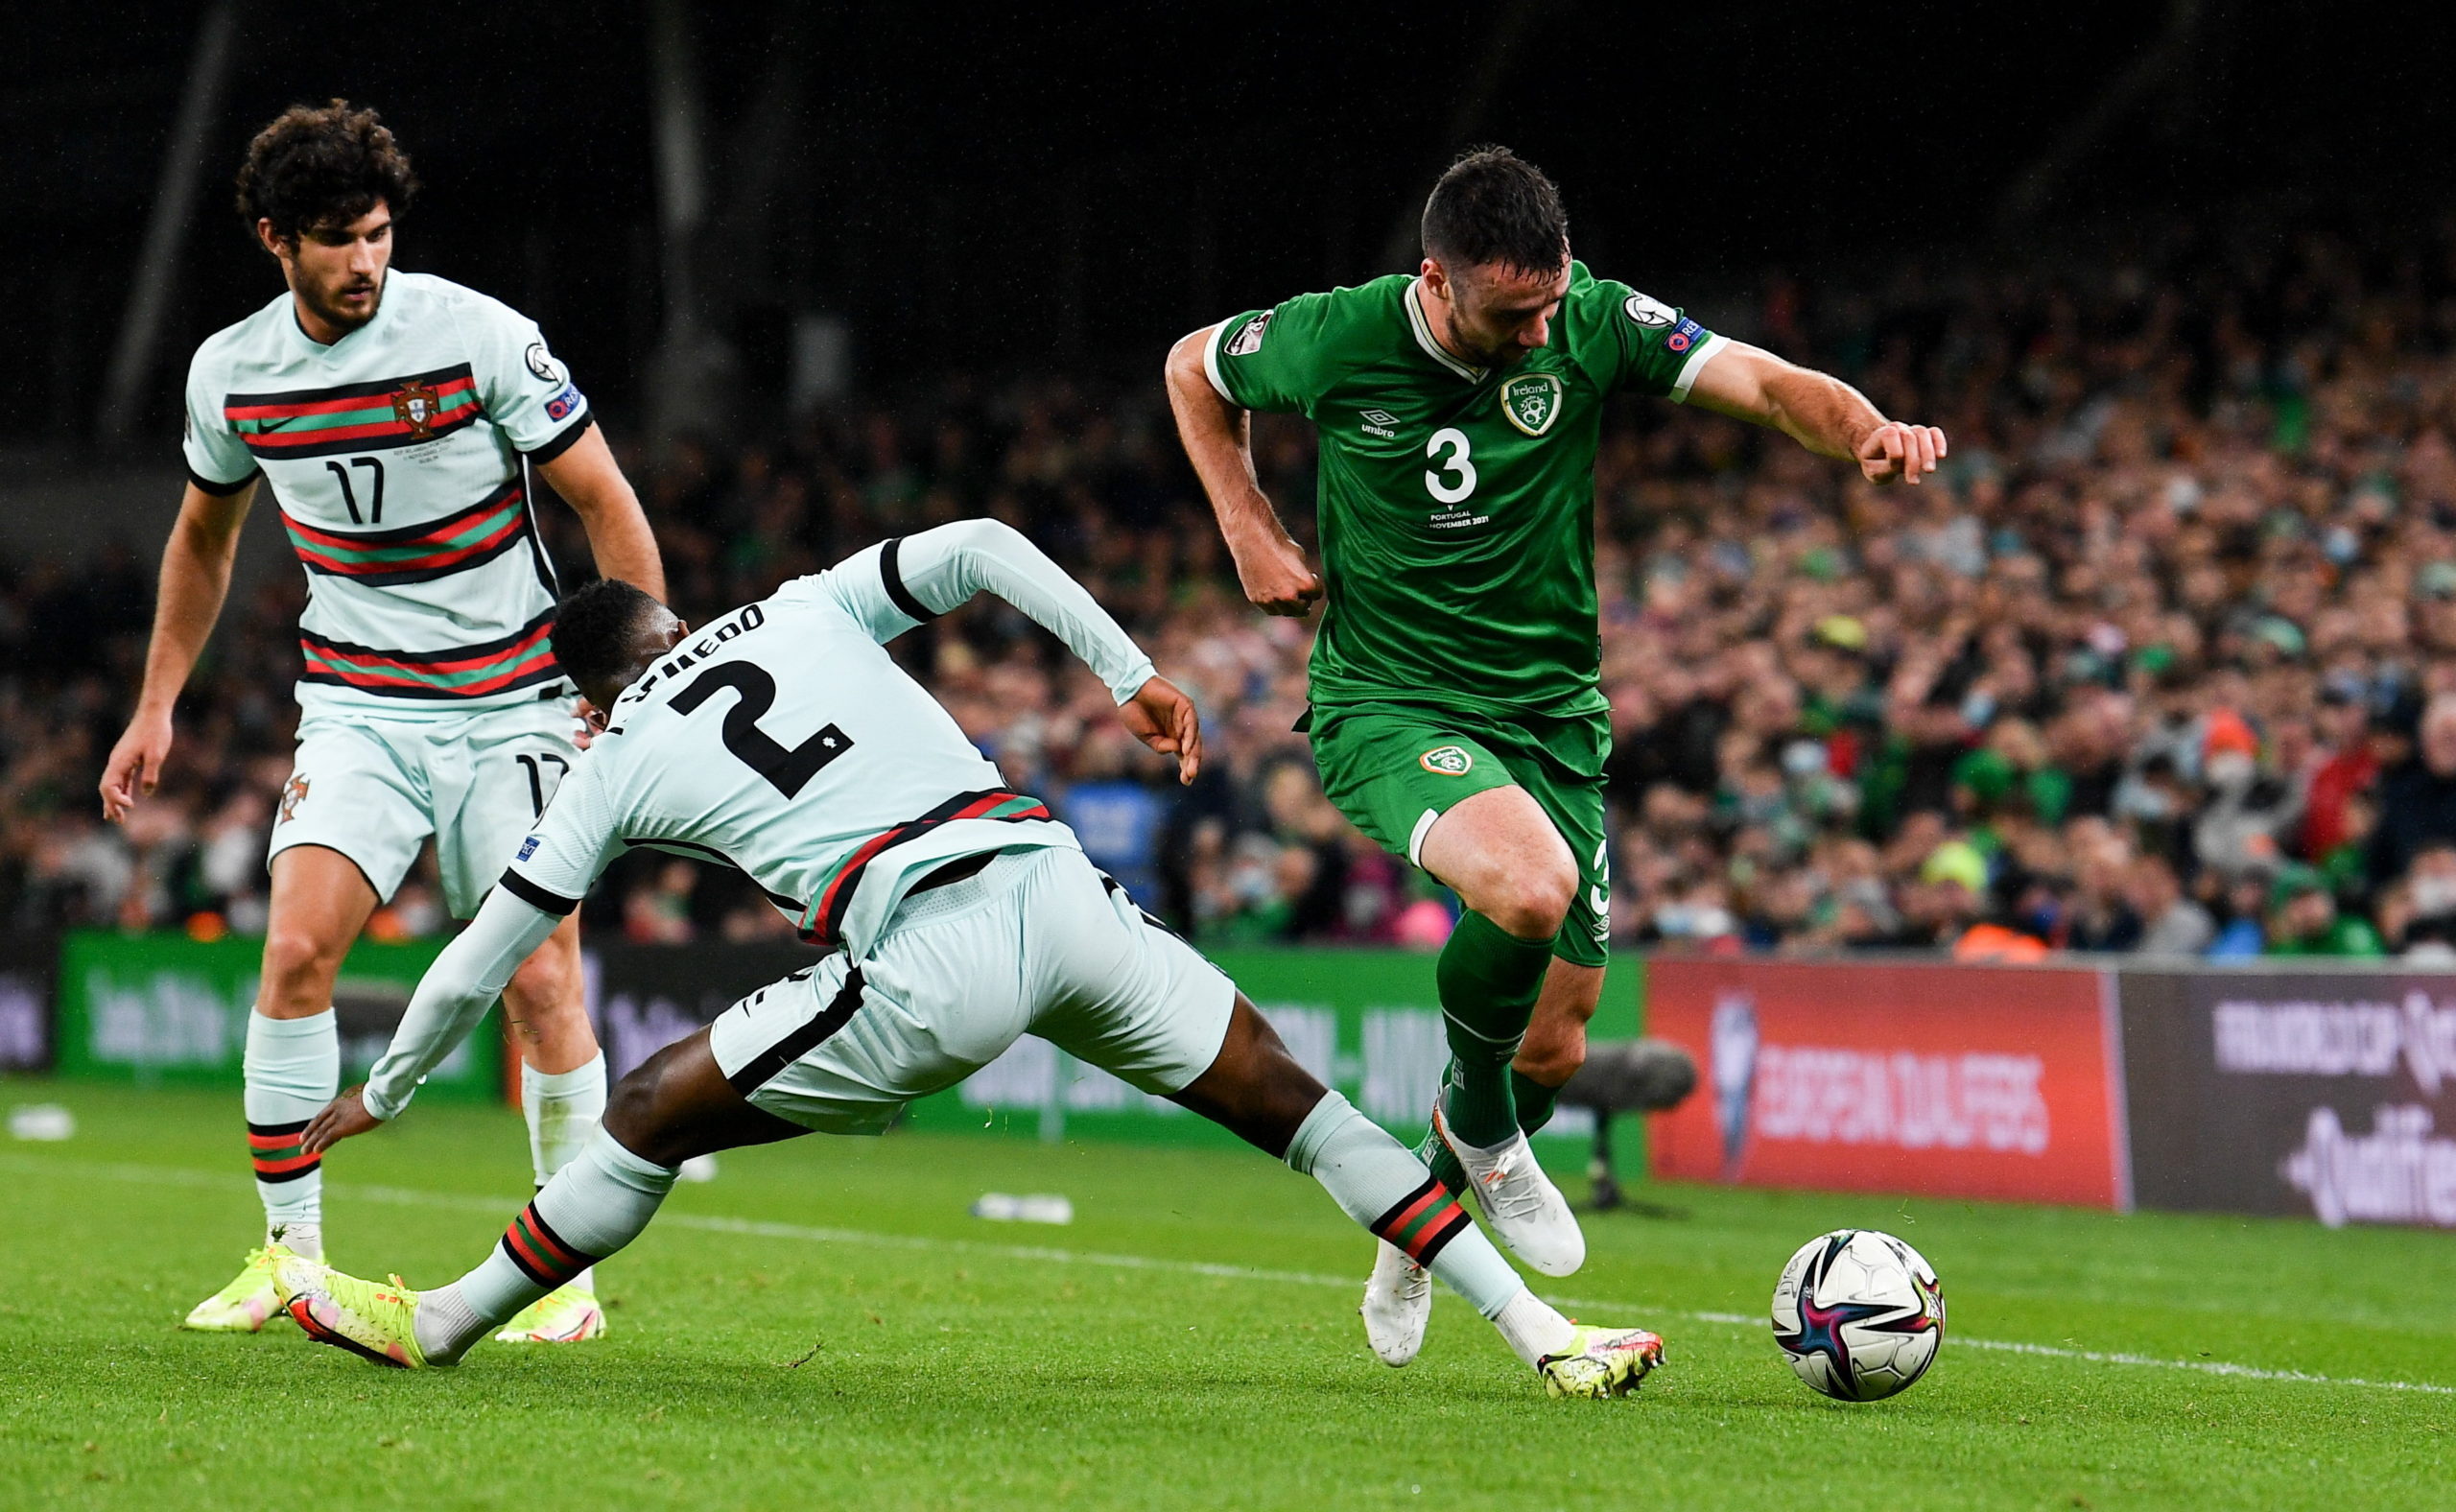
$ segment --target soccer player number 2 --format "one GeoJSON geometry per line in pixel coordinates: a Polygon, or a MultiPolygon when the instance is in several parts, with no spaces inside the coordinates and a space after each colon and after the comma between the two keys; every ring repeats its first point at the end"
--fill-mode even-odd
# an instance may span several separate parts
{"type": "Polygon", "coordinates": [[[738,696],[724,716],[720,734],[727,749],[790,799],[852,744],[837,724],[829,723],[796,746],[785,747],[758,725],[757,721],[770,709],[778,693],[773,677],[764,669],[749,662],[731,662],[712,668],[673,699],[672,709],[689,716],[721,690],[730,689],[738,696]]]}
{"type": "Polygon", "coordinates": [[[1435,469],[1428,469],[1424,475],[1427,487],[1433,498],[1444,504],[1457,504],[1472,496],[1478,478],[1470,458],[1470,442],[1465,434],[1455,428],[1445,428],[1432,436],[1427,445],[1427,457],[1437,457],[1446,447],[1448,455],[1435,469]]]}

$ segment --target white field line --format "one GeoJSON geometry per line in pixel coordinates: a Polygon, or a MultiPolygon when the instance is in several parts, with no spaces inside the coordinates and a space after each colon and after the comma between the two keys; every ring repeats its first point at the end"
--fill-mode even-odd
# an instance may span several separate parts
{"type": "MultiPolygon", "coordinates": [[[[992,1259],[1175,1274],[1356,1291],[1358,1278],[1233,1264],[922,1236],[899,1235],[666,1211],[655,1218],[657,1226],[805,1242],[975,1255],[992,1259]]],[[[2122,1352],[2096,1351],[1950,1335],[1957,1347],[2094,1363],[2181,1370],[2229,1378],[2438,1395],[2456,1395],[2456,1386],[2428,1382],[2337,1377],[2302,1371],[2271,1369],[2226,1361],[2177,1359],[2122,1352]]],[[[122,1163],[97,1163],[0,1154],[0,1169],[229,1191],[248,1179],[197,1170],[122,1163]]],[[[503,1216],[516,1199],[360,1184],[326,1183],[328,1192],[373,1202],[503,1216]]],[[[1546,1294],[1554,1305],[1602,1314],[1669,1314],[1688,1321],[1752,1329],[1769,1326],[1764,1318],[1726,1311],[1668,1310],[1618,1301],[1546,1294]]]]}

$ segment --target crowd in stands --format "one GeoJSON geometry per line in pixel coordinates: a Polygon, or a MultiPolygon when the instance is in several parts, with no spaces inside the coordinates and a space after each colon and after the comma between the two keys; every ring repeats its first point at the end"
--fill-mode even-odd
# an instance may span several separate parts
{"type": "MultiPolygon", "coordinates": [[[[1921,487],[1878,488],[1773,435],[1653,399],[1615,401],[1595,479],[1604,685],[1612,702],[1613,926],[1618,944],[1793,953],[1911,948],[2021,959],[2056,951],[2456,957],[2456,224],[2387,241],[2306,224],[2147,233],[2136,245],[2019,264],[1895,267],[1870,284],[1773,279],[1706,322],[1854,381],[1887,413],[1942,426],[1952,449],[1943,473],[1921,487]]],[[[1356,832],[1322,796],[1301,734],[1309,626],[1250,610],[1174,440],[1153,359],[1149,382],[1112,390],[1059,379],[940,380],[814,415],[771,439],[624,456],[663,545],[676,607],[700,620],[886,536],[976,514],[1008,520],[1077,575],[1201,705],[1210,765],[1190,790],[1124,733],[1098,684],[1008,608],[981,600],[897,646],[1012,783],[1051,799],[1102,864],[1201,943],[1439,943],[1454,904],[1356,832]]],[[[260,929],[269,809],[287,773],[299,583],[285,579],[234,603],[185,704],[169,781],[124,829],[100,823],[94,782],[135,688],[151,600],[151,541],[78,565],[20,568],[0,598],[0,905],[15,924],[260,929]]],[[[628,857],[590,902],[589,927],[644,941],[772,937],[788,926],[739,879],[690,862],[628,857]]],[[[1313,448],[1302,423],[1264,416],[1254,433],[1263,485],[1308,536],[1313,448]]],[[[375,925],[402,935],[448,927],[423,870],[375,925]]],[[[540,522],[558,561],[586,570],[579,522],[550,504],[540,522]]]]}

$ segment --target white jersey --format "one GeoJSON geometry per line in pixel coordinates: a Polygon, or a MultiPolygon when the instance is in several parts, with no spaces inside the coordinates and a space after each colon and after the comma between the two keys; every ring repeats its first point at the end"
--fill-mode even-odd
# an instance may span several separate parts
{"type": "Polygon", "coordinates": [[[1082,655],[1122,704],[1153,673],[1150,661],[1091,598],[1013,530],[973,520],[876,546],[688,636],[615,702],[607,725],[561,785],[502,880],[502,890],[550,913],[568,913],[615,856],[636,845],[728,862],[746,873],[813,942],[864,957],[909,886],[952,860],[989,852],[1080,845],[1034,797],[1014,792],[939,704],[888,657],[883,643],[987,588],[1013,602],[1082,655]]]}
{"type": "Polygon", "coordinates": [[[205,342],[193,358],[186,392],[186,465],[199,488],[227,495],[261,473],[280,509],[311,591],[300,627],[304,670],[297,695],[304,712],[378,711],[390,717],[464,713],[555,695],[567,687],[549,645],[556,585],[531,520],[525,460],[551,460],[582,435],[592,416],[529,319],[500,302],[433,275],[389,272],[375,317],[327,347],[300,329],[289,293],[205,342]]]}

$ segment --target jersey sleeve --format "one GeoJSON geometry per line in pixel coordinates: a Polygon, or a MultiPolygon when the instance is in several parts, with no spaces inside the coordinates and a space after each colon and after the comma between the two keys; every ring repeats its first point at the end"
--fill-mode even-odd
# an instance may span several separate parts
{"type": "Polygon", "coordinates": [[[191,364],[183,402],[183,451],[186,467],[192,481],[205,492],[222,496],[235,493],[256,476],[259,467],[224,414],[221,365],[213,361],[206,350],[200,350],[191,364]]]}
{"type": "Polygon", "coordinates": [[[473,295],[459,305],[456,316],[467,349],[477,390],[488,418],[510,439],[514,447],[538,461],[551,461],[578,439],[594,420],[588,403],[552,353],[535,323],[499,301],[473,295]]]}
{"type": "Polygon", "coordinates": [[[815,588],[882,644],[986,592],[1001,598],[1058,638],[1103,680],[1117,702],[1125,703],[1156,672],[1149,658],[1092,596],[1019,532],[997,520],[979,519],[954,522],[870,547],[811,580],[815,588]]]}
{"type": "Polygon", "coordinates": [[[1311,294],[1294,296],[1270,309],[1251,311],[1224,321],[1212,332],[1205,347],[1205,370],[1215,389],[1230,403],[1250,411],[1309,413],[1334,377],[1328,339],[1331,295],[1311,294]]]}
{"type": "Polygon", "coordinates": [[[1575,310],[1582,336],[1577,357],[1605,391],[1627,390],[1685,403],[1699,373],[1728,340],[1704,328],[1698,320],[1617,280],[1594,279],[1581,264],[1573,267],[1571,289],[1566,301],[1575,310]]]}
{"type": "Polygon", "coordinates": [[[604,791],[604,764],[592,747],[557,788],[534,829],[521,840],[499,885],[506,891],[546,913],[569,915],[606,867],[628,847],[621,834],[621,816],[604,791]]]}

